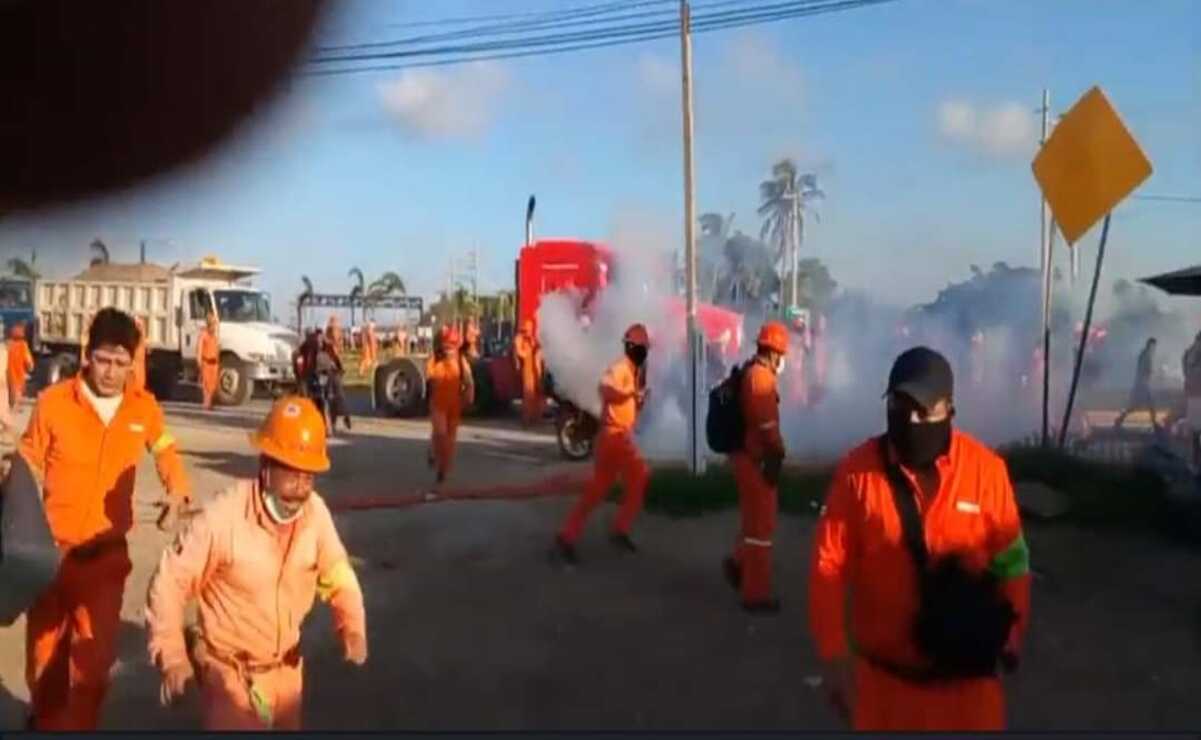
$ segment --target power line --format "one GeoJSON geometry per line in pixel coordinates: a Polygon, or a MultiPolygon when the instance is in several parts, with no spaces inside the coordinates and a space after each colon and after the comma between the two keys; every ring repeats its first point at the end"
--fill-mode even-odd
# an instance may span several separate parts
{"type": "MultiPolygon", "coordinates": [[[[321,62],[344,62],[435,57],[429,60],[304,71],[301,76],[333,76],[356,73],[451,65],[467,62],[527,57],[594,49],[674,37],[678,30],[678,22],[671,21],[553,36],[535,37],[528,39],[352,56],[339,59],[322,59],[321,62]]],[[[762,5],[746,10],[712,13],[698,18],[691,27],[695,34],[854,9],[896,1],[891,0],[809,0],[762,5]]]]}
{"type": "Polygon", "coordinates": [[[1132,199],[1152,201],[1172,202],[1193,203],[1201,203],[1201,197],[1195,196],[1152,195],[1132,195],[1132,199]]]}

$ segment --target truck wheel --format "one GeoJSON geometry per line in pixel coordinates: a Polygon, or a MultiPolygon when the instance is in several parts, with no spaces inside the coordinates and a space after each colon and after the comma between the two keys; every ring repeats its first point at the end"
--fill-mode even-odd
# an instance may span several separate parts
{"type": "Polygon", "coordinates": [[[585,416],[581,413],[570,411],[560,414],[556,426],[556,437],[561,455],[566,459],[572,461],[581,461],[586,459],[592,454],[595,435],[585,416]]]}
{"type": "Polygon", "coordinates": [[[234,355],[225,355],[221,357],[218,384],[215,396],[216,403],[225,406],[239,406],[248,402],[253,394],[254,383],[249,378],[244,363],[234,355]]]}
{"type": "Polygon", "coordinates": [[[421,412],[424,389],[424,377],[416,363],[407,358],[399,358],[377,369],[373,389],[375,396],[376,408],[395,416],[416,416],[421,412]]]}

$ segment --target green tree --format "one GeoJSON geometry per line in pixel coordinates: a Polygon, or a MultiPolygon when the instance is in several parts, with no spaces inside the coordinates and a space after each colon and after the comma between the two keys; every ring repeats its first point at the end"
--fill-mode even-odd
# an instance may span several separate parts
{"type": "MultiPolygon", "coordinates": [[[[355,300],[363,298],[366,288],[364,275],[361,269],[357,267],[352,267],[348,273],[348,277],[353,278],[355,282],[350,291],[349,296],[351,300],[350,307],[350,322],[353,327],[355,324],[355,300]]],[[[366,313],[366,307],[364,307],[364,316],[366,313]]]]}
{"type": "MultiPolygon", "coordinates": [[[[775,251],[775,263],[781,276],[798,272],[799,252],[803,242],[805,217],[811,202],[824,197],[817,183],[817,176],[811,173],[801,174],[792,159],[784,159],[773,165],[770,179],[760,183],[760,203],[758,214],[763,218],[760,239],[768,241],[775,251]]],[[[788,295],[790,306],[798,303],[799,295],[788,295]]]]}
{"type": "Polygon", "coordinates": [[[20,258],[10,258],[7,262],[7,267],[15,276],[30,280],[40,279],[40,275],[35,268],[31,264],[20,258]]]}

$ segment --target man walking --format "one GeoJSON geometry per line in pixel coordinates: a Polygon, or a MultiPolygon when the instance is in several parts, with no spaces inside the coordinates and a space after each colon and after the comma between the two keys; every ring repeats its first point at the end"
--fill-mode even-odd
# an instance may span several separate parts
{"type": "Polygon", "coordinates": [[[1114,428],[1120,428],[1128,414],[1132,411],[1146,408],[1148,412],[1153,430],[1159,431],[1151,389],[1151,385],[1154,369],[1154,359],[1157,342],[1156,337],[1150,337],[1138,357],[1135,381],[1127,405],[1118,416],[1114,423],[1114,428]]]}
{"type": "Polygon", "coordinates": [[[199,682],[205,730],[298,730],[301,726],[303,659],[300,655],[300,629],[316,597],[330,604],[345,660],[361,666],[367,658],[365,613],[361,589],[326,504],[314,489],[314,477],[329,470],[324,421],[310,401],[293,395],[278,401],[251,440],[261,455],[258,478],[239,481],[191,519],[172,547],[164,552],[150,585],[146,610],[150,659],[162,674],[161,699],[166,705],[181,697],[193,681],[199,682]],[[190,650],[184,633],[185,607],[194,598],[199,608],[199,629],[190,650]]]}
{"type": "Polygon", "coordinates": [[[1004,699],[997,666],[1014,669],[1029,610],[1029,559],[1018,511],[1004,461],[980,442],[953,428],[953,378],[949,362],[935,351],[920,346],[898,356],[887,383],[887,432],[853,449],[837,467],[816,529],[809,584],[810,623],[831,698],[858,731],[1002,730],[1005,726],[1004,699]]]}
{"type": "Polygon", "coordinates": [[[64,556],[56,580],[27,613],[26,676],[30,688],[33,730],[95,730],[116,653],[123,590],[132,566],[125,537],[133,525],[133,498],[137,464],[144,449],[154,455],[158,473],[171,501],[159,523],[162,527],[172,511],[189,501],[189,486],[174,438],[166,429],[161,408],[150,394],[125,387],[139,335],[131,317],[113,308],[99,310],[91,324],[83,373],[52,386],[40,394],[18,449],[42,483],[46,514],[53,535],[64,556]]]}
{"type": "Polygon", "coordinates": [[[598,390],[603,404],[601,426],[596,441],[593,478],[565,521],[556,539],[556,547],[561,557],[570,564],[577,561],[575,547],[590,513],[604,499],[619,476],[625,484],[625,496],[612,527],[611,541],[617,546],[630,552],[638,550],[629,535],[633,522],[641,510],[650,471],[634,440],[634,427],[646,400],[645,367],[650,345],[649,334],[643,324],[633,324],[624,334],[624,355],[609,367],[602,378],[598,390]]]}
{"type": "Polygon", "coordinates": [[[431,452],[430,461],[435,469],[436,483],[440,485],[445,482],[453,463],[457,441],[457,433],[464,409],[474,401],[474,385],[470,367],[461,354],[462,340],[457,330],[450,326],[444,326],[441,331],[434,355],[428,360],[426,371],[427,397],[430,407],[431,429],[431,452]]]}
{"type": "Polygon", "coordinates": [[[730,455],[730,459],[737,483],[741,516],[739,537],[733,557],[727,558],[724,567],[727,579],[741,594],[743,608],[752,613],[776,613],[781,605],[772,592],[773,542],[778,510],[777,488],[785,450],[779,426],[779,398],[776,379],[783,367],[789,344],[789,332],[782,323],[773,321],[762,325],[757,340],[757,354],[745,368],[741,379],[740,398],[745,434],[742,449],[730,455]]]}
{"type": "Polygon", "coordinates": [[[543,403],[540,385],[542,381],[542,357],[533,320],[527,319],[522,321],[519,333],[514,340],[514,361],[522,383],[522,401],[523,423],[527,426],[535,425],[541,420],[543,403]]]}

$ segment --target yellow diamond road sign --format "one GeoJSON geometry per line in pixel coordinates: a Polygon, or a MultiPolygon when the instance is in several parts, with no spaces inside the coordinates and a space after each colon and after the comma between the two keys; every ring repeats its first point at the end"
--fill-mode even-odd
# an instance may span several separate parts
{"type": "Polygon", "coordinates": [[[1067,242],[1072,245],[1099,220],[1113,209],[1152,173],[1151,164],[1101,89],[1095,86],[1080,99],[1060,121],[1032,163],[1034,175],[1067,242]]]}

